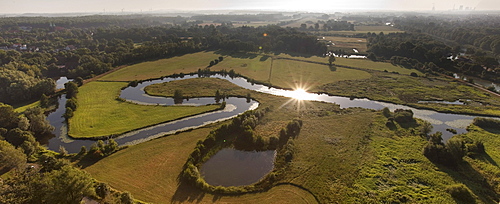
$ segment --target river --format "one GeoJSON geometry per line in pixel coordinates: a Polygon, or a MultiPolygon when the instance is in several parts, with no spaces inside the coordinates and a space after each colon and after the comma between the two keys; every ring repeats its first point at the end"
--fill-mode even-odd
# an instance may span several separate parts
{"type": "MultiPolygon", "coordinates": [[[[409,109],[413,111],[414,117],[428,121],[434,126],[433,132],[439,131],[443,133],[443,138],[445,141],[455,135],[445,130],[450,128],[457,130],[457,134],[466,133],[465,129],[472,121],[475,116],[456,114],[440,113],[435,111],[418,109],[406,106],[364,99],[351,99],[346,97],[332,96],[325,94],[318,94],[302,92],[298,95],[296,91],[279,89],[258,84],[252,84],[245,79],[240,77],[232,78],[228,76],[214,75],[210,77],[225,79],[241,87],[259,92],[288,97],[290,98],[300,96],[300,100],[309,101],[319,101],[338,104],[342,108],[358,107],[379,110],[387,106],[392,112],[396,109],[409,109]]],[[[258,107],[258,102],[254,101],[247,102],[245,98],[238,98],[232,97],[226,100],[227,105],[224,110],[193,116],[179,120],[149,127],[127,133],[115,138],[116,142],[120,145],[124,145],[135,144],[180,131],[198,127],[234,117],[248,110],[254,109],[258,107]]],[[[82,146],[89,146],[96,141],[90,140],[76,140],[72,139],[67,136],[67,128],[62,117],[64,110],[65,98],[63,95],[59,100],[59,108],[48,116],[48,120],[56,128],[53,132],[54,136],[47,143],[48,148],[52,150],[58,151],[59,146],[64,146],[68,152],[73,153],[78,152],[82,146]]],[[[157,105],[172,105],[174,100],[170,98],[149,96],[143,92],[146,85],[193,78],[198,76],[186,76],[182,78],[166,78],[147,81],[141,83],[135,87],[128,87],[121,92],[120,97],[135,103],[157,105]]],[[[186,101],[182,104],[191,105],[202,105],[215,102],[214,98],[199,98],[186,101]]]]}

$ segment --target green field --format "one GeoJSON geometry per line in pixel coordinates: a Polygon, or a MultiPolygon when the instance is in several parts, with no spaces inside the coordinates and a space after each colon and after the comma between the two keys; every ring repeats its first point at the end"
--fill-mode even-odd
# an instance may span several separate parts
{"type": "Polygon", "coordinates": [[[225,94],[229,96],[241,96],[243,97],[252,92],[252,91],[242,88],[228,81],[223,79],[211,78],[194,78],[192,79],[181,80],[163,83],[150,85],[144,88],[145,92],[151,95],[160,96],[173,97],[176,90],[182,90],[183,97],[211,97],[215,96],[215,90],[219,90],[220,95],[225,94]]]}
{"type": "Polygon", "coordinates": [[[228,56],[225,56],[223,61],[210,68],[213,70],[220,70],[224,69],[229,70],[233,69],[235,72],[243,75],[258,81],[268,82],[269,78],[269,74],[272,62],[273,61],[271,57],[267,55],[258,54],[250,53],[235,53],[237,54],[232,54],[228,56]]]}
{"type": "Polygon", "coordinates": [[[270,83],[275,86],[289,88],[306,88],[311,91],[318,91],[317,87],[328,83],[346,80],[367,79],[371,76],[368,72],[357,70],[342,68],[336,68],[333,72],[328,65],[323,65],[298,61],[278,59],[280,60],[273,60],[273,65],[270,83]]]}
{"type": "Polygon", "coordinates": [[[345,51],[347,53],[354,53],[353,49],[357,49],[361,54],[366,54],[367,48],[367,43],[365,38],[357,38],[329,36],[325,36],[323,40],[320,40],[328,44],[328,50],[332,50],[336,52],[337,50],[341,49],[345,51]]]}
{"type": "MultiPolygon", "coordinates": [[[[415,69],[409,69],[398,66],[395,66],[389,63],[383,62],[376,62],[366,59],[353,59],[341,58],[337,57],[334,64],[338,65],[355,67],[357,68],[366,69],[367,71],[371,70],[380,71],[397,72],[401,74],[409,75],[412,72],[414,72],[421,76],[423,74],[419,71],[415,69]]],[[[309,57],[301,57],[293,56],[286,54],[281,54],[278,56],[282,57],[291,58],[295,59],[311,61],[315,62],[328,63],[328,58],[324,57],[313,56],[309,57]]]]}
{"type": "Polygon", "coordinates": [[[180,106],[169,106],[139,105],[116,100],[122,87],[127,86],[126,82],[92,82],[80,87],[78,97],[78,108],[74,113],[74,117],[69,120],[69,135],[80,138],[89,137],[105,136],[122,133],[143,127],[152,125],[168,121],[217,109],[220,106],[216,105],[194,107],[180,106]]]}
{"type": "Polygon", "coordinates": [[[30,108],[32,108],[40,106],[40,101],[37,101],[32,103],[26,104],[24,104],[17,107],[13,107],[15,108],[14,111],[18,113],[21,113],[30,108]]]}
{"type": "Polygon", "coordinates": [[[399,32],[405,32],[391,26],[387,26],[383,25],[385,26],[356,26],[353,28],[357,31],[371,32],[374,33],[374,32],[378,34],[380,32],[388,33],[399,32]]]}
{"type": "Polygon", "coordinates": [[[342,35],[346,36],[360,34],[365,34],[369,32],[379,34],[380,32],[384,32],[385,34],[390,33],[396,33],[405,32],[390,26],[355,26],[353,31],[320,31],[316,32],[322,35],[342,35]]]}
{"type": "Polygon", "coordinates": [[[153,61],[136,64],[120,69],[99,79],[105,81],[124,81],[143,80],[153,78],[158,78],[158,77],[171,75],[175,73],[187,73],[196,72],[200,68],[202,69],[207,67],[211,61],[221,56],[212,52],[199,52],[192,54],[188,54],[176,57],[169,58],[153,61]]]}
{"type": "Polygon", "coordinates": [[[206,194],[191,186],[178,186],[178,176],[188,156],[192,151],[198,140],[205,138],[212,129],[212,127],[206,127],[154,140],[129,147],[110,156],[85,169],[96,179],[107,182],[114,188],[125,191],[131,192],[135,198],[146,202],[159,203],[205,203],[212,202],[237,203],[316,203],[314,197],[306,191],[293,186],[286,185],[276,187],[267,192],[237,196],[225,196],[206,194]]]}
{"type": "Polygon", "coordinates": [[[487,93],[476,88],[468,86],[452,80],[439,77],[431,77],[427,78],[421,77],[413,77],[406,75],[401,75],[379,72],[374,74],[370,79],[346,81],[333,83],[320,87],[321,90],[330,94],[350,97],[351,96],[382,101],[389,101],[398,104],[405,104],[445,112],[449,112],[473,114],[477,114],[500,115],[500,103],[497,96],[491,96],[487,93]],[[456,101],[461,99],[463,100],[467,99],[472,100],[468,105],[457,105],[428,103],[418,103],[418,101],[456,101]]]}
{"type": "MultiPolygon", "coordinates": [[[[405,200],[411,203],[456,203],[445,190],[447,186],[463,182],[477,198],[478,202],[491,203],[491,198],[484,198],[485,192],[495,188],[482,187],[474,184],[479,177],[469,168],[465,168],[456,173],[451,169],[434,164],[422,155],[422,149],[426,138],[419,135],[418,124],[413,124],[403,127],[398,124],[394,130],[385,126],[386,119],[380,112],[356,108],[344,110],[333,104],[314,102],[300,102],[260,93],[252,92],[252,97],[261,102],[260,109],[270,107],[272,111],[265,116],[254,132],[264,137],[277,136],[280,127],[296,117],[304,122],[299,136],[294,140],[295,154],[281,181],[304,187],[311,193],[290,185],[274,187],[267,192],[240,196],[224,196],[204,193],[189,185],[179,184],[178,177],[186,160],[198,141],[206,137],[210,131],[218,127],[220,123],[139,144],[120,151],[86,168],[97,180],[109,183],[113,187],[122,191],[129,191],[137,198],[144,201],[157,203],[178,202],[273,203],[295,203],[299,202],[314,203],[316,197],[322,203],[376,203],[405,200]],[[466,175],[476,175],[470,178],[466,175]]],[[[474,136],[488,143],[487,152],[493,162],[500,162],[500,155],[495,147],[499,142],[498,133],[489,133],[479,130],[474,136]]],[[[475,169],[485,168],[477,172],[494,182],[498,173],[498,167],[480,160],[466,157],[465,161],[475,169]]],[[[211,89],[225,89],[225,82],[215,79],[191,79],[185,88],[207,84],[203,92],[212,93],[211,89]]],[[[182,81],[158,86],[164,90],[185,86],[182,81]]]]}

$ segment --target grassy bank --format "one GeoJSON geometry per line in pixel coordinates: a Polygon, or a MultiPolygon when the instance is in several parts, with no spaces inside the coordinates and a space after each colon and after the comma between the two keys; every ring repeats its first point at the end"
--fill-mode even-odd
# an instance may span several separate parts
{"type": "Polygon", "coordinates": [[[322,91],[334,95],[346,96],[348,97],[352,96],[362,98],[368,98],[373,100],[386,101],[398,104],[403,104],[445,112],[450,112],[472,114],[500,115],[500,104],[498,97],[492,96],[480,90],[449,79],[436,77],[424,78],[426,77],[413,77],[388,73],[372,73],[373,77],[363,80],[351,80],[328,84],[319,88],[322,91]],[[464,100],[467,99],[472,100],[466,105],[458,105],[427,103],[418,103],[418,101],[456,101],[460,99],[464,100]]]}
{"type": "Polygon", "coordinates": [[[197,107],[181,106],[170,106],[166,107],[162,106],[146,105],[139,105],[116,100],[119,95],[121,88],[127,85],[127,83],[121,82],[91,82],[79,88],[78,102],[79,106],[73,117],[69,121],[70,126],[69,133],[72,137],[85,138],[118,134],[144,127],[168,121],[217,109],[218,105],[201,106],[197,107]]]}

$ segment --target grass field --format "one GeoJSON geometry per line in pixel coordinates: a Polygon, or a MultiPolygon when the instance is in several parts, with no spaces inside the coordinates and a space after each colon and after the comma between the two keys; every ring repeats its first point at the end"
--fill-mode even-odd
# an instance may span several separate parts
{"type": "Polygon", "coordinates": [[[114,188],[131,192],[135,198],[146,202],[159,203],[210,203],[214,202],[223,203],[316,203],[314,197],[306,191],[293,186],[279,186],[274,188],[267,192],[237,196],[222,196],[203,193],[197,189],[190,186],[178,186],[177,178],[188,156],[192,151],[199,139],[205,138],[212,129],[211,127],[206,127],[178,134],[135,145],[114,154],[85,169],[96,179],[107,182],[114,188]]]}
{"type": "Polygon", "coordinates": [[[444,78],[435,78],[413,77],[406,75],[399,75],[388,73],[378,72],[380,73],[372,73],[372,77],[368,79],[362,80],[345,81],[329,84],[319,88],[320,90],[334,95],[351,96],[376,100],[388,101],[399,104],[406,104],[446,112],[450,112],[474,114],[500,115],[500,104],[498,97],[492,96],[481,90],[444,78]],[[434,101],[438,100],[451,101],[455,101],[461,99],[463,100],[468,99],[474,101],[468,105],[456,105],[427,103],[418,103],[418,101],[434,101]]]}
{"type": "Polygon", "coordinates": [[[327,49],[337,51],[335,50],[341,49],[347,51],[347,53],[351,53],[355,52],[351,49],[356,49],[362,54],[366,54],[367,48],[367,43],[365,38],[355,38],[343,37],[329,36],[325,36],[324,39],[328,44],[326,44],[330,46],[327,49]]]}
{"type": "Polygon", "coordinates": [[[176,57],[140,63],[129,66],[116,71],[101,78],[98,80],[111,81],[125,81],[142,80],[164,76],[171,75],[175,73],[185,73],[196,72],[200,68],[204,68],[208,66],[211,61],[221,56],[212,52],[199,52],[192,54],[188,54],[176,57]]]}
{"type": "Polygon", "coordinates": [[[21,113],[30,108],[32,108],[40,106],[40,101],[35,101],[37,102],[33,102],[28,104],[24,104],[14,107],[15,108],[14,111],[18,113],[21,113]]]}
{"type": "Polygon", "coordinates": [[[394,33],[405,32],[390,26],[355,26],[353,31],[319,31],[318,33],[321,35],[348,35],[365,34],[369,32],[379,34],[377,33],[384,32],[385,34],[390,33],[394,33]]]}
{"type": "MultiPolygon", "coordinates": [[[[299,103],[287,103],[287,98],[252,92],[252,96],[262,103],[259,108],[271,107],[272,111],[264,117],[255,132],[265,137],[276,136],[279,128],[295,117],[304,122],[300,135],[294,140],[295,152],[293,159],[282,181],[303,187],[312,193],[290,185],[276,186],[267,192],[237,196],[223,196],[204,193],[191,186],[179,183],[177,179],[183,165],[195,146],[197,141],[206,137],[208,133],[221,124],[216,124],[132,146],[101,160],[85,169],[97,179],[106,182],[118,190],[131,192],[135,197],[147,202],[162,203],[203,202],[246,203],[314,203],[316,196],[321,203],[377,203],[404,199],[411,203],[456,203],[445,190],[446,186],[463,182],[479,199],[484,195],[481,191],[488,191],[487,187],[474,186],[469,180],[478,178],[463,176],[471,173],[471,169],[462,169],[460,173],[433,164],[422,155],[422,148],[426,141],[424,137],[415,134],[416,125],[405,128],[398,125],[394,131],[385,126],[386,118],[379,112],[362,109],[340,110],[337,105],[317,102],[302,102],[299,109],[299,103]]],[[[480,174],[494,180],[498,174],[498,167],[490,164],[481,164],[479,160],[468,159],[473,168],[485,167],[480,174]]],[[[484,141],[491,142],[487,147],[492,160],[498,163],[500,158],[495,146],[499,141],[497,136],[481,133],[484,137],[484,141]]],[[[198,83],[212,83],[225,86],[214,79],[196,79],[188,81],[193,87],[198,83]]],[[[477,201],[489,203],[488,198],[477,201]]],[[[183,84],[172,84],[181,88],[183,84]]],[[[217,87],[210,85],[206,90],[217,87]]]]}
{"type": "Polygon", "coordinates": [[[190,98],[195,97],[210,97],[215,96],[215,90],[219,90],[220,94],[225,94],[231,96],[241,96],[243,97],[252,92],[252,91],[240,87],[228,81],[223,79],[211,78],[195,78],[193,79],[189,79],[169,82],[157,84],[150,85],[144,88],[145,92],[151,95],[173,97],[175,90],[182,90],[183,95],[184,97],[189,96],[190,98]]]}
{"type": "Polygon", "coordinates": [[[70,125],[69,134],[74,137],[88,137],[105,136],[113,134],[119,134],[146,126],[152,125],[192,115],[217,109],[220,106],[216,105],[194,107],[180,106],[150,106],[133,104],[116,100],[122,87],[128,84],[124,82],[91,82],[79,88],[78,102],[79,106],[74,115],[70,120],[70,125]]]}
{"type": "Polygon", "coordinates": [[[224,69],[228,70],[234,69],[234,71],[248,77],[258,81],[267,82],[269,79],[269,74],[271,66],[272,60],[270,56],[260,54],[244,53],[235,53],[237,54],[232,54],[228,56],[225,56],[223,61],[210,68],[213,70],[220,70],[224,69]]]}
{"type": "Polygon", "coordinates": [[[371,32],[374,33],[374,32],[378,34],[380,32],[388,33],[399,32],[405,32],[391,26],[356,26],[353,28],[357,31],[371,32]]]}
{"type": "Polygon", "coordinates": [[[328,83],[346,80],[367,79],[371,76],[368,72],[357,70],[341,68],[338,68],[334,71],[331,70],[328,65],[323,65],[297,61],[278,59],[280,60],[273,60],[273,65],[270,83],[276,86],[290,88],[304,87],[311,91],[318,91],[317,87],[328,83]]]}
{"type": "MultiPolygon", "coordinates": [[[[421,76],[423,74],[419,71],[415,69],[409,69],[398,66],[395,66],[389,63],[383,62],[376,62],[366,59],[352,59],[340,58],[336,58],[334,64],[359,68],[368,70],[383,71],[387,70],[389,72],[397,72],[401,74],[408,75],[412,72],[414,72],[421,76]]],[[[328,58],[324,57],[313,56],[309,57],[303,57],[293,56],[286,54],[280,54],[279,57],[284,57],[312,61],[317,62],[328,63],[328,58]]]]}

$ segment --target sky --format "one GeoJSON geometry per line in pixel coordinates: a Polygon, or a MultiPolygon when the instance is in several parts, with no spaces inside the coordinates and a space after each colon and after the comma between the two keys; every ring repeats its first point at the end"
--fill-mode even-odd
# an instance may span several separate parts
{"type": "Polygon", "coordinates": [[[464,11],[466,7],[478,10],[500,10],[500,0],[350,0],[352,1],[344,0],[0,0],[0,13],[9,14],[18,13],[63,13],[86,12],[119,12],[123,11],[128,12],[153,11],[158,11],[177,10],[181,11],[188,10],[226,10],[230,9],[247,10],[256,10],[261,9],[268,10],[291,11],[317,11],[321,12],[342,11],[350,10],[355,11],[380,10],[430,11],[434,5],[436,10],[441,11],[452,10],[454,6],[458,10],[462,4],[464,11]]]}

